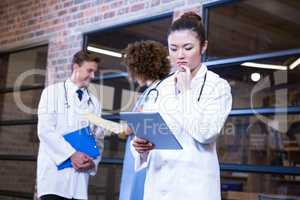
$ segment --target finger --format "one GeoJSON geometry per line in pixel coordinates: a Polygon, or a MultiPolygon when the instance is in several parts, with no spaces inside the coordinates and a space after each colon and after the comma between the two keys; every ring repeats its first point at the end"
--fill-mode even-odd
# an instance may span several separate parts
{"type": "Polygon", "coordinates": [[[147,151],[153,149],[153,147],[136,147],[134,148],[138,151],[147,151]]]}
{"type": "Polygon", "coordinates": [[[78,170],[79,168],[79,164],[75,161],[71,163],[73,164],[72,165],[75,170],[78,170]]]}
{"type": "Polygon", "coordinates": [[[152,143],[149,142],[145,143],[137,143],[133,142],[133,146],[136,147],[149,147],[153,146],[152,143]]]}
{"type": "Polygon", "coordinates": [[[141,149],[135,150],[139,153],[141,153],[139,154],[150,152],[148,151],[152,150],[152,148],[150,149],[141,149]]]}
{"type": "Polygon", "coordinates": [[[148,142],[149,143],[141,143],[133,142],[133,146],[150,146],[152,145],[148,142]]]}
{"type": "Polygon", "coordinates": [[[147,149],[152,147],[150,146],[145,146],[137,145],[132,146],[137,149],[147,149]]]}
{"type": "Polygon", "coordinates": [[[94,162],[92,161],[90,161],[89,163],[89,167],[88,165],[87,170],[90,170],[94,168],[95,166],[94,162]]]}
{"type": "Polygon", "coordinates": [[[127,135],[129,135],[133,133],[132,129],[128,127],[127,126],[125,133],[127,135]]]}
{"type": "Polygon", "coordinates": [[[83,161],[84,163],[85,158],[85,154],[81,152],[78,152],[78,156],[76,160],[77,160],[80,165],[83,161]]]}
{"type": "Polygon", "coordinates": [[[149,150],[140,149],[136,149],[137,152],[141,154],[144,153],[148,152],[149,150]]]}
{"type": "Polygon", "coordinates": [[[95,163],[92,162],[87,162],[79,166],[78,171],[83,172],[87,171],[93,168],[93,164],[95,163]]]}
{"type": "Polygon", "coordinates": [[[185,71],[183,72],[190,73],[190,68],[184,65],[181,65],[183,66],[179,66],[185,71]]]}
{"type": "Polygon", "coordinates": [[[134,142],[142,144],[150,143],[146,140],[138,137],[135,137],[134,142]]]}
{"type": "Polygon", "coordinates": [[[86,162],[86,163],[80,165],[79,168],[80,169],[85,169],[89,167],[91,165],[90,162],[86,162]]]}
{"type": "Polygon", "coordinates": [[[86,161],[90,161],[93,160],[91,157],[86,154],[84,154],[84,157],[83,157],[85,161],[86,163],[86,161]]]}

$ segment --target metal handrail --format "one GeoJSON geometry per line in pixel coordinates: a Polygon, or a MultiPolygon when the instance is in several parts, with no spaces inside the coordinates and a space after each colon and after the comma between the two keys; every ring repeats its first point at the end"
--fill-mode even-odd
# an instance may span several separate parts
{"type": "MultiPolygon", "coordinates": [[[[299,114],[300,112],[300,106],[294,106],[292,107],[288,107],[278,108],[280,107],[274,108],[256,108],[250,109],[252,108],[240,109],[234,109],[230,112],[229,116],[243,116],[259,114],[265,115],[280,114],[299,114]]],[[[8,126],[27,125],[32,125],[37,124],[37,119],[36,114],[32,119],[12,120],[8,120],[0,121],[0,126],[8,126]]],[[[118,114],[106,114],[101,116],[105,119],[116,121],[120,120],[120,115],[118,114]]]]}
{"type": "Polygon", "coordinates": [[[36,90],[43,89],[44,87],[44,85],[33,85],[29,86],[22,86],[18,88],[12,87],[10,87],[0,88],[0,94],[3,93],[17,92],[22,91],[36,90]]]}
{"type": "MultiPolygon", "coordinates": [[[[26,161],[33,162],[37,161],[37,156],[33,155],[22,155],[4,154],[0,155],[0,160],[13,161],[26,161]]],[[[106,158],[102,158],[100,164],[105,165],[122,165],[123,163],[123,159],[120,158],[116,159],[106,158]]]]}
{"type": "MultiPolygon", "coordinates": [[[[261,165],[239,164],[221,163],[220,166],[220,170],[223,171],[232,171],[236,172],[253,173],[263,173],[274,174],[295,175],[300,175],[300,167],[287,167],[279,166],[261,165]]],[[[35,162],[36,160],[36,156],[32,155],[0,155],[0,160],[21,161],[28,161],[35,162]]],[[[123,163],[123,159],[119,158],[114,158],[114,159],[105,157],[100,163],[102,165],[122,165],[123,163]]]]}

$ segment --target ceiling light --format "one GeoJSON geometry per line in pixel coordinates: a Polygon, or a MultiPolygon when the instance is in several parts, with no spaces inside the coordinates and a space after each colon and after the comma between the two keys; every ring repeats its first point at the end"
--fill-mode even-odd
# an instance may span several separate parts
{"type": "Polygon", "coordinates": [[[241,64],[243,66],[249,67],[260,68],[268,69],[283,70],[287,70],[287,66],[277,65],[266,64],[262,64],[250,62],[246,62],[241,64]]]}
{"type": "Polygon", "coordinates": [[[300,64],[300,58],[299,58],[293,62],[289,67],[289,69],[293,70],[295,68],[300,64]]]}
{"type": "Polygon", "coordinates": [[[98,53],[103,54],[110,56],[121,58],[122,56],[122,54],[120,53],[109,50],[102,49],[94,47],[89,46],[88,45],[87,50],[98,53]]]}
{"type": "Polygon", "coordinates": [[[255,73],[257,72],[251,74],[251,80],[255,82],[259,81],[261,77],[260,73],[255,73]]]}

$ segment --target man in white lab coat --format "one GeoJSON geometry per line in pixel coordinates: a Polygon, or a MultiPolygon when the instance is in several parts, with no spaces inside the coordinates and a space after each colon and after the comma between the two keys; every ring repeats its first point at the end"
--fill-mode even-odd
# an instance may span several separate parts
{"type": "Polygon", "coordinates": [[[99,127],[92,126],[88,121],[81,116],[82,112],[90,111],[99,116],[101,115],[101,109],[98,101],[95,96],[89,93],[87,88],[89,84],[94,77],[94,73],[98,69],[99,59],[84,51],[80,51],[74,55],[72,65],[72,76],[63,82],[51,85],[43,90],[38,109],[38,135],[40,142],[37,164],[37,190],[38,196],[41,200],[60,199],[88,199],[87,194],[89,175],[95,175],[97,171],[97,167],[101,157],[92,158],[86,154],[77,151],[64,139],[64,135],[82,128],[89,126],[94,136],[101,155],[103,148],[103,141],[104,137],[103,133],[99,127]],[[72,166],[61,170],[56,167],[68,159],[71,160],[72,166]]]}

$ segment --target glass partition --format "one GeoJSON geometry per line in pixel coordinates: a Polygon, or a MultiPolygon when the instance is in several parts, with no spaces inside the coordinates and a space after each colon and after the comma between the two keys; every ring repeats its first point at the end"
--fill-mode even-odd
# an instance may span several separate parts
{"type": "Polygon", "coordinates": [[[265,1],[257,0],[241,0],[237,1],[234,1],[224,4],[220,0],[220,4],[215,6],[207,7],[207,34],[209,43],[206,60],[215,60],[219,59],[271,52],[296,48],[300,48],[300,40],[298,39],[300,28],[299,18],[300,2],[293,0],[269,0],[265,1]]]}
{"type": "Polygon", "coordinates": [[[292,176],[282,175],[266,174],[248,173],[226,172],[221,172],[221,178],[222,200],[261,200],[259,199],[267,200],[298,200],[300,197],[300,193],[299,189],[300,185],[300,176],[292,176]]]}
{"type": "Polygon", "coordinates": [[[274,107],[300,106],[299,78],[300,74],[300,55],[293,55],[291,56],[285,56],[273,58],[263,59],[252,61],[247,61],[222,67],[212,66],[211,70],[218,74],[229,82],[232,90],[233,100],[233,109],[242,108],[251,108],[274,107]]]}

